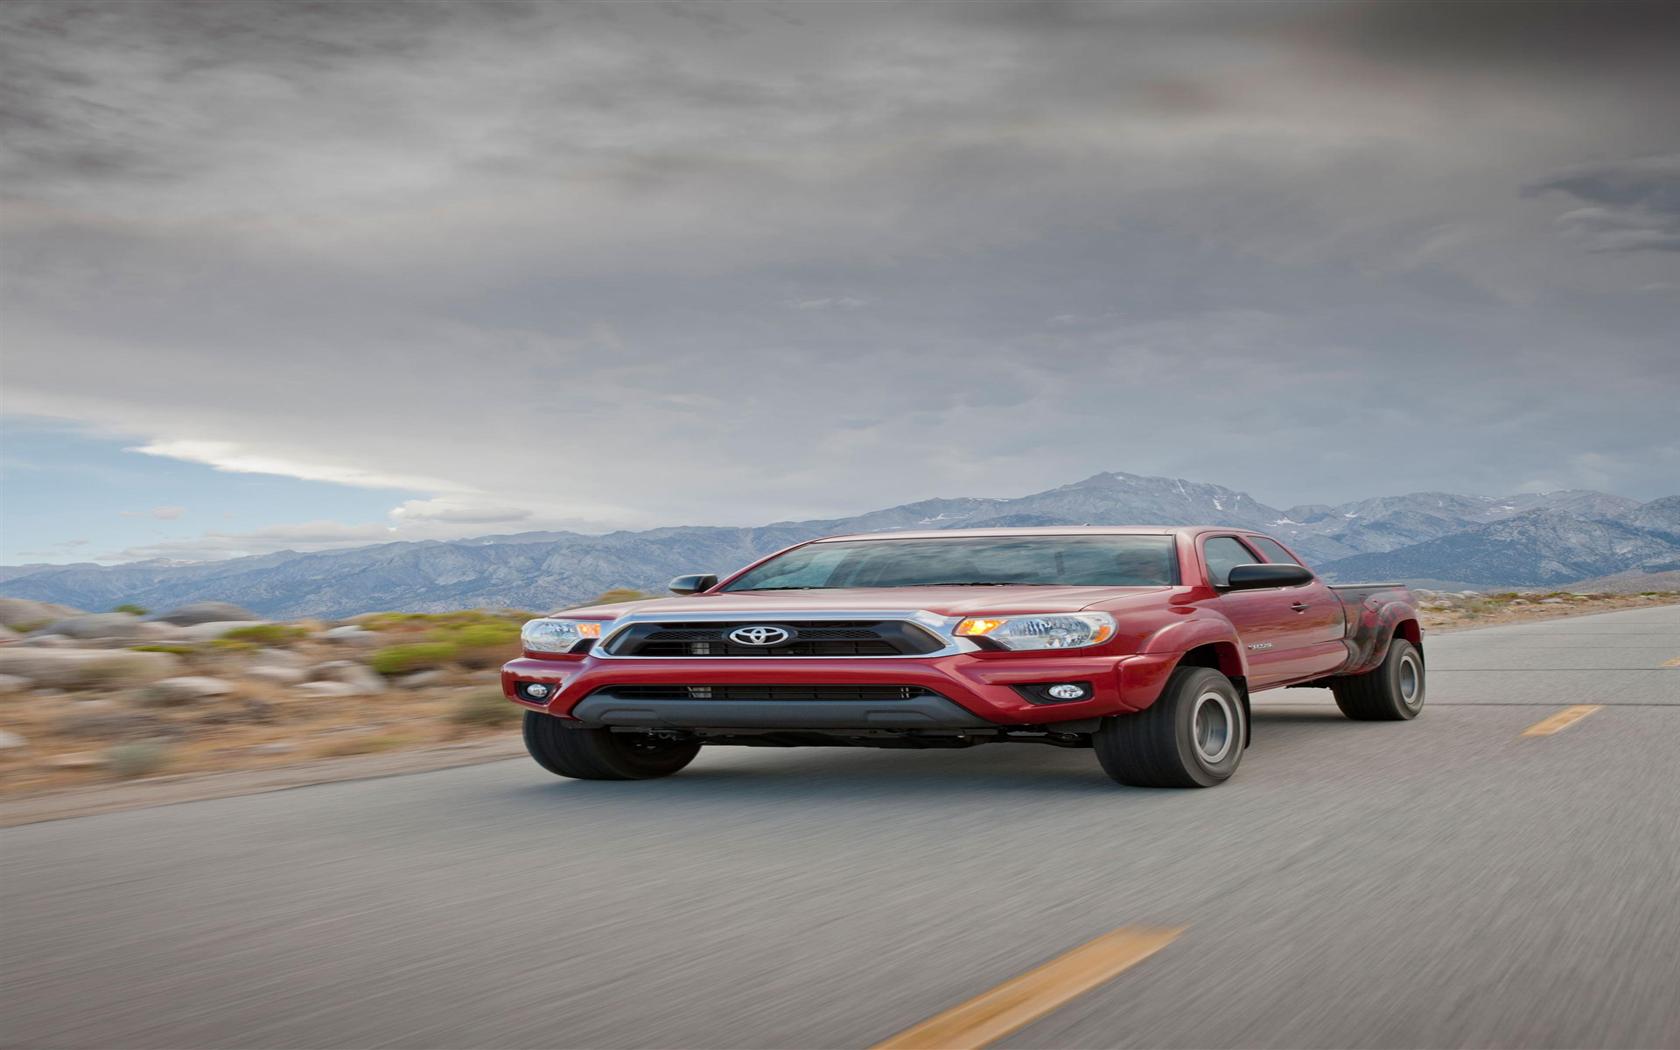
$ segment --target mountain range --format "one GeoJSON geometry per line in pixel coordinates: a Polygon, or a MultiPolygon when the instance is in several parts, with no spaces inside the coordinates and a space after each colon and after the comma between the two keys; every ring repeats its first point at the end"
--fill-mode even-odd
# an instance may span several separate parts
{"type": "Polygon", "coordinates": [[[272,617],[341,617],[374,610],[440,611],[468,607],[561,608],[618,586],[658,591],[670,577],[683,572],[730,570],[784,546],[820,535],[911,529],[1082,524],[1219,524],[1258,529],[1279,537],[1330,580],[1399,579],[1420,583],[1491,587],[1557,587],[1592,577],[1680,570],[1680,495],[1643,503],[1600,492],[1575,490],[1497,498],[1428,492],[1326,505],[1273,508],[1219,484],[1105,472],[1082,481],[1018,498],[933,499],[839,519],[777,523],[759,527],[685,526],[594,535],[565,532],[535,532],[448,541],[399,542],[313,553],[284,552],[205,563],[145,563],[0,566],[0,595],[102,610],[123,602],[164,609],[195,600],[227,600],[272,617]]]}

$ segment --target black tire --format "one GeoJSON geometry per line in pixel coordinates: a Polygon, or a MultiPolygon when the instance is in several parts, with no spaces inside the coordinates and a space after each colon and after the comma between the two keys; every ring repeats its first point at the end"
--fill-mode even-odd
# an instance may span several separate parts
{"type": "Polygon", "coordinates": [[[1154,705],[1140,712],[1105,718],[1093,738],[1094,749],[1105,772],[1118,783],[1142,787],[1211,787],[1229,778],[1238,767],[1247,737],[1247,711],[1240,692],[1232,681],[1213,668],[1181,667],[1174,671],[1154,705]]]}
{"type": "Polygon", "coordinates": [[[1332,679],[1331,688],[1337,705],[1347,718],[1362,721],[1412,720],[1421,710],[1425,699],[1424,661],[1421,651],[1408,640],[1398,637],[1392,640],[1384,660],[1379,666],[1363,674],[1332,679]]]}
{"type": "Polygon", "coordinates": [[[664,777],[678,772],[693,760],[702,746],[697,742],[664,740],[643,734],[616,734],[606,729],[570,729],[552,716],[528,710],[524,715],[523,736],[528,751],[538,764],[556,775],[585,780],[632,780],[664,777]]]}

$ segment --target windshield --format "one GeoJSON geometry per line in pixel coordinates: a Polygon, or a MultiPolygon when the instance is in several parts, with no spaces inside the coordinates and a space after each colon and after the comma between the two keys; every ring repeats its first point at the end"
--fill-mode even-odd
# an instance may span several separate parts
{"type": "Polygon", "coordinates": [[[1109,535],[1081,536],[960,537],[927,539],[827,541],[805,545],[761,564],[728,585],[725,590],[829,589],[955,585],[1047,585],[1130,587],[1171,585],[1177,579],[1172,537],[1164,535],[1109,535]]]}

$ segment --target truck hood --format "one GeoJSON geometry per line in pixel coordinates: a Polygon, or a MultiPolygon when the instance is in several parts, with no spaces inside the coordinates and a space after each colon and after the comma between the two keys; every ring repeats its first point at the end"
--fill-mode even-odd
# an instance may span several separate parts
{"type": "Polygon", "coordinates": [[[1171,587],[1128,588],[1044,586],[951,586],[945,587],[876,588],[725,593],[667,598],[565,610],[554,616],[612,619],[634,612],[679,618],[691,613],[739,613],[744,617],[795,618],[802,612],[866,611],[871,612],[927,611],[943,616],[1079,611],[1101,602],[1105,607],[1159,603],[1171,587]]]}

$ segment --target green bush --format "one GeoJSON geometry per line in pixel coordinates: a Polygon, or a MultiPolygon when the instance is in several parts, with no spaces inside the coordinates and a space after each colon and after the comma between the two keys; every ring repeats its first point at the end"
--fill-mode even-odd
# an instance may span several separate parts
{"type": "Polygon", "coordinates": [[[522,714],[521,709],[507,700],[498,689],[485,689],[466,694],[454,702],[448,713],[448,721],[458,725],[497,726],[517,720],[522,714]]]}
{"type": "Polygon", "coordinates": [[[304,637],[307,633],[303,628],[286,624],[253,624],[232,629],[222,634],[218,641],[247,642],[262,646],[274,646],[286,644],[304,637]]]}
{"type": "Polygon", "coordinates": [[[443,630],[457,629],[475,625],[505,626],[510,625],[515,628],[535,615],[515,610],[489,612],[482,610],[464,610],[444,613],[382,612],[355,618],[364,629],[382,632],[414,632],[428,629],[443,630]]]}
{"type": "Polygon", "coordinates": [[[105,751],[105,758],[110,768],[119,776],[127,778],[143,776],[156,771],[166,764],[169,756],[167,748],[158,742],[140,741],[114,745],[105,751]]]}
{"type": "Polygon", "coordinates": [[[484,648],[516,646],[520,639],[520,626],[516,624],[497,622],[468,625],[450,632],[448,639],[466,648],[484,648]]]}
{"type": "Polygon", "coordinates": [[[594,605],[607,605],[649,599],[658,596],[627,587],[619,587],[607,590],[587,604],[594,605]]]}
{"type": "Polygon", "coordinates": [[[498,665],[519,654],[520,626],[512,623],[494,621],[439,629],[428,635],[429,640],[450,643],[457,647],[457,660],[468,668],[482,669],[498,665]]]}
{"type": "Polygon", "coordinates": [[[431,641],[390,646],[376,651],[369,660],[369,666],[382,675],[388,676],[438,667],[452,662],[457,658],[458,648],[453,642],[431,641]]]}
{"type": "Polygon", "coordinates": [[[194,646],[182,644],[158,643],[160,644],[148,644],[129,646],[129,650],[139,652],[159,652],[177,655],[189,655],[197,651],[194,646]]]}
{"type": "Polygon", "coordinates": [[[145,616],[151,611],[136,604],[128,603],[124,603],[114,607],[111,611],[117,613],[127,613],[138,616],[145,616]]]}

